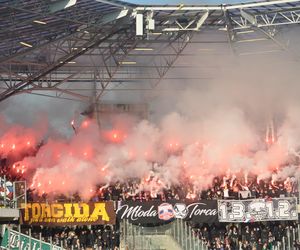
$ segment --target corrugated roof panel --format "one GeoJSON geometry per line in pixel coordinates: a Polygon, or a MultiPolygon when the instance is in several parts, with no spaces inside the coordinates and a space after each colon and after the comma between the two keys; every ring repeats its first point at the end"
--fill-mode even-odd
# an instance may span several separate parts
{"type": "Polygon", "coordinates": [[[0,3],[0,36],[1,40],[0,45],[0,54],[6,54],[13,49],[14,50],[22,49],[22,45],[18,43],[23,40],[34,42],[34,44],[41,43],[51,37],[60,36],[66,33],[75,32],[78,27],[83,24],[88,24],[89,22],[98,20],[103,15],[121,8],[107,3],[103,3],[93,0],[77,0],[77,4],[69,8],[58,11],[54,13],[49,13],[49,7],[44,0],[2,0],[0,3]],[[40,25],[33,22],[35,20],[43,21],[47,25],[40,25]]]}

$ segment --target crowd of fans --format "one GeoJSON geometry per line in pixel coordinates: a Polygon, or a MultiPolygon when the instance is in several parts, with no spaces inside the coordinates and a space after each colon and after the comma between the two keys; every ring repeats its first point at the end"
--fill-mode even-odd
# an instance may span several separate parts
{"type": "MultiPolygon", "coordinates": [[[[182,180],[179,184],[170,186],[164,182],[157,172],[151,171],[148,177],[141,179],[131,179],[124,182],[120,182],[99,186],[96,193],[91,198],[92,202],[112,200],[116,201],[125,200],[139,201],[160,200],[164,201],[173,199],[177,200],[226,199],[261,198],[288,197],[298,195],[297,190],[298,185],[294,177],[289,177],[283,180],[267,179],[260,179],[256,176],[234,175],[227,175],[213,178],[211,187],[205,190],[199,190],[192,182],[189,178],[182,180]]],[[[297,224],[292,223],[288,224],[273,222],[266,223],[234,224],[227,223],[208,225],[193,225],[195,235],[205,242],[209,249],[216,250],[226,249],[227,250],[251,250],[258,249],[281,249],[282,239],[286,234],[288,227],[292,233],[297,224]]],[[[89,249],[114,250],[119,249],[120,239],[120,232],[118,226],[92,226],[88,228],[83,226],[58,228],[32,227],[32,235],[38,238],[40,234],[43,240],[62,247],[66,249],[89,249]]],[[[52,200],[60,202],[64,202],[68,201],[77,202],[81,200],[80,196],[77,194],[68,197],[64,195],[53,197],[49,194],[44,194],[40,196],[33,189],[27,189],[27,201],[43,201],[52,200]]],[[[5,180],[0,178],[0,196],[3,197],[6,191],[6,199],[12,197],[11,190],[7,188],[7,180],[11,185],[12,181],[23,179],[21,173],[15,174],[11,174],[9,168],[1,166],[0,171],[1,176],[5,176],[5,180]]],[[[300,249],[295,241],[293,249],[300,249]]],[[[29,228],[22,228],[28,233],[29,228]]]]}
{"type": "MultiPolygon", "coordinates": [[[[192,225],[194,235],[196,236],[206,244],[209,250],[277,250],[285,249],[282,243],[289,244],[291,248],[286,249],[300,249],[300,245],[297,240],[298,227],[298,223],[289,221],[287,222],[259,222],[248,224],[219,223],[213,224],[202,224],[192,225]]],[[[38,239],[41,237],[42,240],[65,249],[84,250],[84,249],[91,250],[118,250],[120,243],[120,232],[118,225],[114,226],[110,225],[100,226],[55,227],[41,227],[37,226],[27,227],[22,227],[23,233],[28,234],[30,229],[32,236],[38,239]]]]}
{"type": "Polygon", "coordinates": [[[256,177],[252,177],[251,181],[240,179],[235,176],[226,176],[214,178],[212,185],[208,190],[200,190],[194,185],[185,182],[178,185],[171,185],[173,186],[164,185],[162,181],[154,176],[150,176],[149,178],[142,180],[135,179],[122,183],[118,182],[113,185],[107,185],[99,188],[97,193],[91,198],[95,201],[106,200],[135,200],[139,201],[158,200],[163,200],[163,201],[172,199],[179,200],[190,200],[213,199],[231,199],[254,198],[263,198],[288,197],[297,195],[297,183],[294,177],[289,177],[284,180],[271,181],[271,179],[267,180],[260,180],[256,177]]]}
{"type": "MultiPolygon", "coordinates": [[[[242,178],[238,178],[234,176],[215,177],[211,187],[205,190],[199,190],[196,185],[193,184],[186,181],[177,185],[173,185],[171,186],[163,184],[162,180],[151,175],[149,178],[143,179],[131,179],[124,182],[118,182],[109,185],[99,186],[96,193],[92,196],[91,201],[103,201],[112,200],[117,201],[124,200],[139,201],[160,200],[164,201],[173,199],[178,200],[201,200],[224,199],[262,198],[271,198],[297,196],[298,184],[294,177],[289,177],[284,180],[279,180],[275,181],[270,179],[264,180],[260,180],[254,177],[246,181],[242,178]]],[[[40,200],[40,201],[53,199],[52,195],[43,194],[42,196],[38,196],[34,191],[29,189],[28,192],[28,200],[40,200]]],[[[57,196],[55,198],[60,201],[80,201],[80,197],[77,193],[72,196],[67,197],[63,195],[57,196]]]]}
{"type": "Polygon", "coordinates": [[[296,234],[298,223],[294,222],[267,222],[261,223],[244,224],[233,224],[227,223],[208,225],[193,225],[194,234],[207,244],[209,250],[250,250],[283,249],[283,242],[290,243],[291,249],[299,249],[298,242],[294,239],[298,238],[296,234]],[[287,235],[288,233],[291,241],[288,242],[287,235]]]}
{"type": "MultiPolygon", "coordinates": [[[[111,200],[135,200],[144,201],[156,199],[161,200],[168,200],[172,199],[183,200],[218,199],[262,198],[298,195],[297,194],[298,185],[294,177],[288,177],[284,179],[261,179],[257,176],[249,174],[250,175],[238,174],[236,175],[232,174],[216,177],[212,180],[212,186],[205,190],[199,190],[198,186],[193,184],[193,179],[191,177],[182,177],[178,184],[176,185],[165,182],[164,178],[161,174],[161,168],[157,163],[153,163],[152,171],[145,178],[137,179],[129,179],[125,181],[99,185],[91,199],[92,201],[111,200]]],[[[22,171],[17,171],[13,167],[16,159],[6,158],[0,160],[0,177],[6,176],[6,181],[15,181],[22,180],[23,176],[22,171]]],[[[80,201],[80,195],[74,194],[70,197],[66,197],[62,195],[54,197],[49,194],[38,195],[36,189],[28,189],[27,195],[29,200],[50,200],[56,198],[61,201],[65,200],[80,201]]],[[[0,195],[2,196],[5,187],[1,180],[0,195]]]]}
{"type": "Polygon", "coordinates": [[[44,241],[63,248],[66,249],[83,250],[81,249],[110,250],[118,250],[120,243],[120,232],[118,226],[106,225],[99,225],[95,226],[90,226],[58,227],[44,227],[34,226],[30,227],[23,226],[22,229],[23,233],[27,234],[27,235],[31,233],[32,237],[39,239],[40,237],[44,241]]]}

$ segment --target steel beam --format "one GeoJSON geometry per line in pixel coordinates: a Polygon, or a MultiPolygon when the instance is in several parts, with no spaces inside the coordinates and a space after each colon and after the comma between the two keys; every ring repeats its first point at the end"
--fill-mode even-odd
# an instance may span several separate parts
{"type": "Polygon", "coordinates": [[[112,0],[97,0],[95,1],[103,3],[118,7],[123,8],[132,8],[127,4],[123,4],[119,2],[116,2],[112,0]]]}
{"type": "Polygon", "coordinates": [[[164,28],[162,28],[163,33],[164,32],[168,32],[177,31],[175,32],[182,31],[199,31],[201,27],[209,16],[209,11],[204,11],[206,12],[200,12],[198,16],[196,16],[190,20],[187,24],[181,24],[179,20],[175,19],[170,27],[164,28]]]}
{"type": "Polygon", "coordinates": [[[140,11],[190,11],[217,10],[222,11],[225,9],[230,10],[234,10],[234,9],[238,10],[242,8],[253,8],[260,7],[275,6],[280,4],[299,3],[300,1],[298,0],[274,0],[270,1],[265,1],[249,3],[237,4],[223,5],[205,5],[191,6],[187,5],[179,6],[181,5],[173,6],[151,6],[149,5],[136,7],[135,10],[140,11]]]}
{"type": "Polygon", "coordinates": [[[86,27],[75,31],[71,30],[65,34],[56,38],[52,40],[43,42],[31,48],[27,48],[19,52],[13,54],[9,56],[6,56],[2,58],[0,58],[0,64],[11,60],[16,58],[33,52],[44,47],[64,40],[65,39],[69,39],[76,38],[76,36],[80,36],[89,29],[92,28],[98,28],[109,23],[123,19],[129,15],[129,11],[127,10],[122,10],[118,11],[115,11],[111,13],[103,15],[103,17],[98,22],[91,24],[93,23],[87,24],[87,26],[86,27]]]}
{"type": "Polygon", "coordinates": [[[293,24],[299,24],[300,22],[300,9],[296,10],[280,11],[268,13],[256,14],[254,15],[250,13],[243,9],[240,10],[241,13],[241,17],[243,18],[238,19],[234,19],[234,23],[236,24],[236,28],[250,28],[251,26],[262,27],[267,27],[284,25],[293,24]]]}
{"type": "Polygon", "coordinates": [[[193,32],[187,32],[183,33],[178,33],[174,40],[170,42],[168,47],[172,48],[176,53],[176,55],[172,57],[166,58],[165,59],[163,64],[161,64],[165,67],[161,67],[161,65],[156,65],[157,72],[159,76],[159,77],[155,82],[151,84],[152,88],[156,88],[165,77],[169,70],[175,63],[181,54],[192,39],[193,35],[193,32]]]}
{"type": "Polygon", "coordinates": [[[91,41],[86,42],[82,47],[75,51],[74,51],[67,55],[63,58],[61,58],[54,63],[43,69],[39,72],[31,76],[26,80],[20,82],[16,84],[12,87],[1,93],[0,94],[0,102],[17,93],[21,90],[32,84],[33,82],[37,81],[43,77],[44,77],[53,71],[59,68],[65,64],[66,63],[73,60],[81,55],[94,48],[103,42],[107,39],[118,33],[123,31],[125,29],[124,28],[111,31],[111,33],[110,34],[103,36],[104,35],[97,37],[91,41]]]}
{"type": "Polygon", "coordinates": [[[103,64],[105,65],[106,71],[107,74],[109,78],[108,79],[104,79],[100,77],[100,74],[98,74],[98,78],[95,80],[99,80],[102,87],[102,89],[99,94],[97,92],[95,101],[98,102],[103,92],[108,86],[111,82],[111,81],[114,77],[122,65],[120,62],[122,62],[127,56],[130,51],[136,47],[138,41],[135,39],[135,33],[131,33],[133,34],[127,38],[120,41],[123,45],[127,43],[129,41],[133,41],[133,42],[130,47],[125,49],[123,52],[122,56],[117,58],[117,61],[115,57],[118,51],[122,50],[122,46],[124,48],[124,46],[120,45],[113,51],[112,52],[110,57],[103,57],[103,64]],[[111,65],[108,68],[107,62],[111,57],[115,59],[115,64],[117,65],[113,68],[109,68],[111,65]]]}

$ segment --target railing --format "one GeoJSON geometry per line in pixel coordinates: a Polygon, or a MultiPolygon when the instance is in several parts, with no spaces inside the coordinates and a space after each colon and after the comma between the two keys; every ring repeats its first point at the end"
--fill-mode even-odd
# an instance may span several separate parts
{"type": "MultiPolygon", "coordinates": [[[[172,222],[166,225],[153,227],[143,227],[139,225],[134,225],[125,220],[122,221],[122,241],[124,245],[128,247],[128,249],[141,250],[159,250],[165,249],[167,250],[172,248],[164,248],[155,242],[155,236],[171,236],[177,243],[181,250],[209,250],[209,247],[201,240],[193,232],[192,228],[184,221],[180,219],[177,219],[172,222]]],[[[285,229],[284,234],[281,240],[274,242],[271,248],[273,250],[290,250],[299,249],[294,246],[296,241],[300,241],[300,224],[298,224],[296,228],[291,228],[289,227],[285,229]]]]}
{"type": "Polygon", "coordinates": [[[176,242],[172,244],[176,244],[178,249],[187,250],[206,250],[208,249],[205,243],[196,236],[195,236],[191,227],[187,223],[180,219],[173,220],[174,221],[162,226],[150,227],[143,227],[139,225],[134,225],[126,220],[122,220],[122,230],[121,241],[124,249],[129,248],[127,249],[142,250],[153,250],[172,249],[167,247],[162,246],[166,244],[159,244],[163,242],[158,242],[158,240],[162,240],[162,236],[170,237],[163,239],[166,241],[169,239],[176,242]]]}
{"type": "Polygon", "coordinates": [[[196,236],[193,232],[192,228],[184,221],[180,219],[176,219],[172,224],[170,234],[171,232],[172,237],[176,240],[183,250],[206,250],[208,249],[205,243],[196,236]]]}
{"type": "Polygon", "coordinates": [[[282,246],[282,248],[276,248],[279,249],[288,250],[299,249],[294,246],[295,242],[298,241],[299,243],[300,239],[300,223],[299,225],[298,223],[297,228],[286,228],[285,231],[285,236],[283,237],[281,243],[280,241],[280,246],[282,246]]]}
{"type": "Polygon", "coordinates": [[[121,243],[125,249],[144,250],[164,250],[164,248],[162,248],[154,242],[153,238],[150,237],[161,235],[165,235],[165,233],[169,226],[165,227],[164,226],[158,227],[148,227],[150,228],[140,226],[138,225],[134,225],[126,220],[122,220],[122,226],[121,230],[122,232],[121,239],[121,243]]]}

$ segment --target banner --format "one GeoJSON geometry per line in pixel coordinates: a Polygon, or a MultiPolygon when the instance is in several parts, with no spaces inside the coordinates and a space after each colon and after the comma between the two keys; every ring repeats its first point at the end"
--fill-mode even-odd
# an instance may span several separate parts
{"type": "Polygon", "coordinates": [[[22,211],[22,220],[23,224],[36,225],[56,226],[63,225],[82,225],[105,224],[115,224],[116,215],[114,210],[114,206],[113,202],[82,203],[27,203],[25,208],[22,211]]]}
{"type": "Polygon", "coordinates": [[[117,212],[117,216],[119,220],[126,219],[132,223],[144,225],[148,224],[155,224],[155,225],[164,223],[169,222],[177,218],[179,219],[190,220],[196,223],[212,223],[217,221],[217,201],[209,200],[186,203],[181,201],[174,200],[166,202],[162,201],[152,201],[144,202],[128,201],[120,202],[118,206],[117,212]]]}
{"type": "Polygon", "coordinates": [[[298,220],[297,207],[297,201],[295,197],[291,197],[289,198],[258,199],[238,200],[218,200],[218,217],[220,222],[247,222],[266,221],[289,220],[298,220]]]}
{"type": "Polygon", "coordinates": [[[20,233],[13,230],[10,230],[6,229],[1,243],[1,249],[20,250],[29,250],[27,249],[34,250],[63,250],[63,248],[47,243],[20,233]]]}

